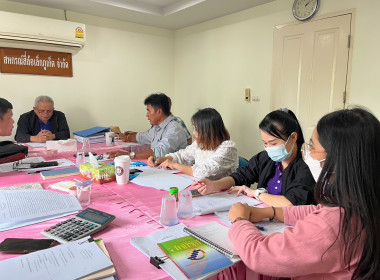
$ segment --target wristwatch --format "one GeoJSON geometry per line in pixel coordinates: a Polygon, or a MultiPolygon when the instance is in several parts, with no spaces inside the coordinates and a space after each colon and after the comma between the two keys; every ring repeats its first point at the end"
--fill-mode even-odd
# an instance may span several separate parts
{"type": "Polygon", "coordinates": [[[255,199],[260,200],[260,198],[259,198],[261,194],[265,193],[269,193],[268,192],[265,188],[258,188],[255,193],[255,199]]]}
{"type": "Polygon", "coordinates": [[[130,152],[130,154],[129,154],[131,159],[134,159],[136,154],[134,153],[136,152],[130,152]]]}

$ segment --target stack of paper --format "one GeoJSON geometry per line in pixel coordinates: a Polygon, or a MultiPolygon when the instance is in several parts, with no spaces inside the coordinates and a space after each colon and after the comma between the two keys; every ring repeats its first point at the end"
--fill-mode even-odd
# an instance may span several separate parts
{"type": "Polygon", "coordinates": [[[99,279],[108,276],[115,275],[113,264],[109,258],[93,240],[87,237],[82,239],[57,246],[18,257],[5,260],[0,262],[0,273],[3,279],[48,279],[61,280],[84,279],[99,279]]]}
{"type": "Polygon", "coordinates": [[[0,192],[0,218],[0,231],[4,231],[57,218],[77,213],[78,211],[83,210],[76,197],[66,194],[45,190],[5,190],[0,192]]]}
{"type": "Polygon", "coordinates": [[[28,184],[24,184],[9,186],[5,187],[1,187],[0,189],[1,191],[6,190],[34,190],[36,189],[43,190],[43,188],[41,184],[39,183],[32,183],[28,184]]]}
{"type": "Polygon", "coordinates": [[[83,137],[75,135],[74,136],[74,137],[78,142],[83,143],[85,138],[89,139],[90,140],[90,144],[103,143],[105,142],[105,134],[103,133],[101,134],[87,137],[83,137]]]}
{"type": "Polygon", "coordinates": [[[92,128],[76,132],[72,133],[74,134],[74,137],[78,142],[83,143],[83,141],[85,138],[89,139],[91,144],[97,143],[101,143],[105,142],[105,132],[109,131],[110,129],[107,127],[101,127],[97,126],[92,128]]]}

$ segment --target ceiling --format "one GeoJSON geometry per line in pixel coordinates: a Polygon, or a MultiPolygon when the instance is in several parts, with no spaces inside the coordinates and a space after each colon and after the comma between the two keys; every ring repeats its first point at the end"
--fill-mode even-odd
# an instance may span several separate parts
{"type": "Polygon", "coordinates": [[[275,0],[8,0],[10,1],[19,2],[36,5],[76,12],[98,16],[152,26],[175,30],[210,20],[250,8],[270,2],[275,0]]]}

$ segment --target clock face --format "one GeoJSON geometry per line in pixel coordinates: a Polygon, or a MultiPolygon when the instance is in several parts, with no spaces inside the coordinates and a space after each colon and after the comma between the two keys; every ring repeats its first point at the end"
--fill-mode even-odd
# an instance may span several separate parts
{"type": "Polygon", "coordinates": [[[293,6],[293,14],[296,19],[301,21],[309,19],[316,14],[317,11],[319,7],[319,0],[295,0],[293,6]]]}

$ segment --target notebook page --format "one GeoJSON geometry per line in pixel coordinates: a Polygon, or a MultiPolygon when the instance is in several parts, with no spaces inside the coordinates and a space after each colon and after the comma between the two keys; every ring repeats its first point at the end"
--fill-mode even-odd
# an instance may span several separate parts
{"type": "Polygon", "coordinates": [[[0,227],[0,231],[8,230],[12,228],[43,221],[47,219],[52,219],[58,216],[68,215],[70,213],[74,213],[82,209],[77,199],[73,196],[56,192],[44,190],[5,190],[0,193],[0,206],[1,204],[0,213],[1,220],[0,227]]]}
{"type": "Polygon", "coordinates": [[[228,232],[228,228],[216,222],[211,222],[213,223],[205,224],[205,225],[188,228],[185,228],[185,232],[187,232],[197,238],[197,236],[190,233],[192,232],[202,237],[206,240],[208,240],[212,242],[222,248],[227,250],[233,254],[235,256],[239,255],[238,254],[234,246],[230,240],[229,241],[228,232]]]}

